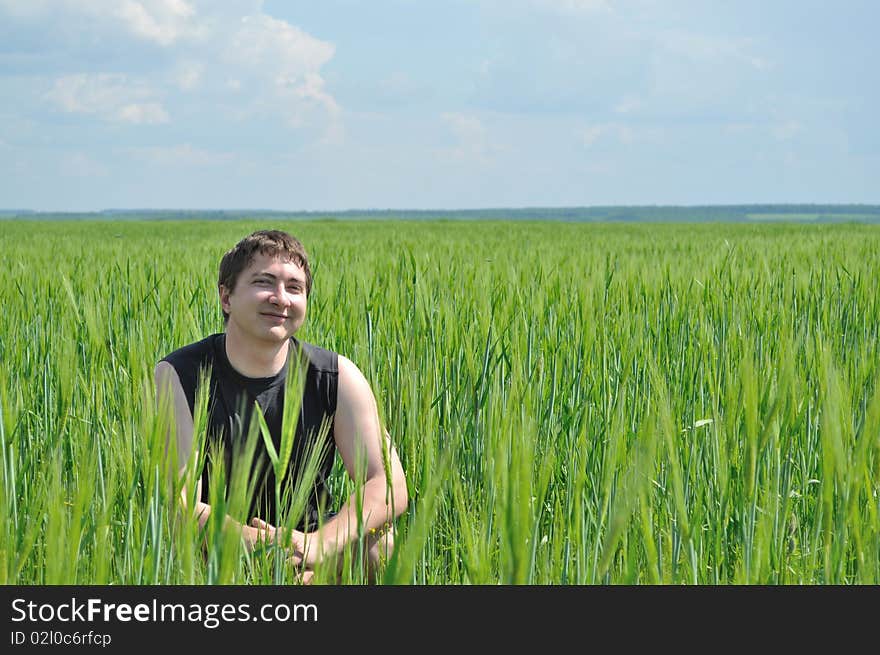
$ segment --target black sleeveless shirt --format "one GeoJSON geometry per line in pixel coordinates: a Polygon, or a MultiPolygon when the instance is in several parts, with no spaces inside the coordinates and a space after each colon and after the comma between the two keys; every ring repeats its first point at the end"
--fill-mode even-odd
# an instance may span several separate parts
{"type": "MultiPolygon", "coordinates": [[[[226,357],[225,334],[219,333],[174,351],[161,360],[171,364],[177,373],[192,415],[195,407],[201,371],[209,374],[210,386],[208,404],[208,453],[213,445],[222,445],[225,459],[227,481],[231,478],[233,453],[240,452],[247,437],[255,401],[259,404],[269,429],[276,452],[280,452],[285,385],[289,366],[284,366],[276,376],[265,378],[248,378],[237,372],[226,357]]],[[[292,338],[288,352],[288,363],[301,349],[305,372],[305,387],[290,460],[282,486],[296,485],[298,472],[313,449],[321,448],[319,467],[299,529],[311,530],[317,528],[319,508],[330,509],[331,499],[327,485],[336,452],[332,429],[332,420],[336,410],[338,382],[338,354],[292,338]],[[319,444],[321,425],[325,420],[330,421],[330,430],[319,444]]],[[[234,517],[244,523],[255,515],[276,526],[279,519],[275,496],[275,473],[259,431],[256,436],[257,445],[251,470],[252,481],[255,485],[247,517],[234,517]]],[[[202,502],[208,502],[211,463],[207,462],[202,477],[202,502]]]]}

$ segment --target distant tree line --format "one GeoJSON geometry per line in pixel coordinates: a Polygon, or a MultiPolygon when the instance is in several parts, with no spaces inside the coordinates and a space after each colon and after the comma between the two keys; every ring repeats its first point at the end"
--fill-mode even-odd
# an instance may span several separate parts
{"type": "Polygon", "coordinates": [[[754,204],[750,205],[659,206],[607,206],[462,209],[387,209],[328,211],[281,211],[260,209],[242,210],[109,209],[98,212],[43,212],[13,209],[0,211],[0,219],[75,220],[231,220],[248,219],[375,220],[396,219],[419,220],[546,220],[577,222],[760,222],[764,221],[827,222],[880,222],[880,205],[844,204],[827,205],[805,204],[754,204]]]}

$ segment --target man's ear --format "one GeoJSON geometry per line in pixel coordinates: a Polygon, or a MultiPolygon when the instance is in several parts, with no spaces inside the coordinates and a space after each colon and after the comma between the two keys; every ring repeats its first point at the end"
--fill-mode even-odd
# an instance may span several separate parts
{"type": "Polygon", "coordinates": [[[230,306],[229,297],[231,293],[229,289],[224,285],[220,284],[218,287],[218,291],[222,310],[228,314],[230,306]]]}

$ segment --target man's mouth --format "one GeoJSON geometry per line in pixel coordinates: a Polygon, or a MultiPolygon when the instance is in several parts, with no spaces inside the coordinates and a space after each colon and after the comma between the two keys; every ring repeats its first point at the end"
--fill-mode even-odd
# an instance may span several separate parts
{"type": "Polygon", "coordinates": [[[279,318],[285,319],[289,318],[289,316],[272,313],[264,312],[263,315],[279,318]]]}

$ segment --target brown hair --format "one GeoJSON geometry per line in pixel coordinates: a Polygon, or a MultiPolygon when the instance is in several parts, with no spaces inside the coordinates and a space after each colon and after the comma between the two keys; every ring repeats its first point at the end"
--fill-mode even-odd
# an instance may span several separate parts
{"type": "MultiPolygon", "coordinates": [[[[218,284],[223,286],[231,292],[235,287],[239,274],[251,264],[256,253],[278,258],[295,263],[303,269],[306,277],[306,295],[310,295],[312,284],[312,277],[307,254],[302,244],[299,240],[285,232],[278,230],[261,230],[252,233],[241,240],[231,249],[225,253],[220,262],[218,284]]],[[[224,321],[228,320],[228,314],[224,311],[224,321]]]]}

